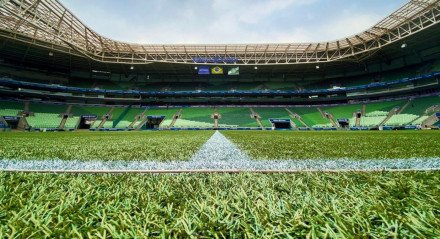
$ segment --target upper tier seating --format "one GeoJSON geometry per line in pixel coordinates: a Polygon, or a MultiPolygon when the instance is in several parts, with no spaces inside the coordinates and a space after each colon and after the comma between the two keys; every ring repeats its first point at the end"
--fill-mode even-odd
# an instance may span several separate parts
{"type": "Polygon", "coordinates": [[[428,97],[425,97],[413,99],[408,106],[404,109],[402,113],[418,115],[424,115],[426,110],[427,109],[432,106],[436,105],[440,105],[440,96],[432,96],[428,97]]]}

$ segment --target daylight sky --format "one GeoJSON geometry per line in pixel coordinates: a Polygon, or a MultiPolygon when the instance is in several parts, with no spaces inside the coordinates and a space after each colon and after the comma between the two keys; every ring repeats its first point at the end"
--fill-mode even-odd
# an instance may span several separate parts
{"type": "Polygon", "coordinates": [[[102,35],[121,41],[137,43],[156,43],[160,44],[177,43],[260,43],[277,42],[281,43],[294,42],[315,42],[333,40],[348,36],[365,30],[384,18],[402,5],[408,1],[405,0],[59,0],[87,25],[102,35]]]}

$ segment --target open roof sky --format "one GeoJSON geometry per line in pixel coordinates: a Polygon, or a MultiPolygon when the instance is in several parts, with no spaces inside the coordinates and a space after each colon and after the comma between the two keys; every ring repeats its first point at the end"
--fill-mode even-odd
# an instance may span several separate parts
{"type": "Polygon", "coordinates": [[[349,36],[367,29],[393,12],[408,1],[402,0],[370,0],[366,1],[340,0],[235,0],[153,0],[149,1],[139,0],[110,1],[106,0],[62,0],[60,1],[87,25],[101,34],[116,40],[139,43],[247,43],[290,42],[315,42],[333,40],[349,36]]]}

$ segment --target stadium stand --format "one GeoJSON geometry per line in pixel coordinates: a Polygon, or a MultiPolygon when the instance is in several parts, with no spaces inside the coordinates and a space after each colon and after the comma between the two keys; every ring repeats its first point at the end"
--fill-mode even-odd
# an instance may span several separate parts
{"type": "Polygon", "coordinates": [[[152,82],[148,81],[134,82],[120,80],[118,81],[113,79],[105,80],[100,79],[60,78],[57,82],[56,77],[44,75],[35,78],[34,74],[25,74],[21,71],[11,71],[4,67],[0,67],[0,71],[8,72],[8,76],[19,81],[51,84],[55,81],[58,85],[91,89],[120,90],[131,90],[154,91],[170,92],[193,91],[221,91],[244,90],[253,91],[276,90],[304,90],[329,89],[335,86],[342,87],[352,87],[372,84],[373,83],[396,81],[410,77],[414,77],[440,71],[440,60],[435,61],[430,61],[402,68],[363,75],[351,77],[337,77],[326,79],[324,82],[323,79],[308,79],[304,81],[295,81],[275,78],[270,81],[256,81],[245,78],[238,81],[233,79],[227,81],[189,82],[175,82],[168,80],[170,82],[152,82]]]}
{"type": "MultiPolygon", "coordinates": [[[[197,127],[208,124],[213,126],[213,125],[214,120],[210,117],[214,112],[214,108],[184,108],[182,112],[182,116],[181,118],[192,122],[194,127],[197,127]]],[[[180,125],[180,121],[180,119],[178,121],[180,125]]]]}
{"type": "Polygon", "coordinates": [[[324,106],[323,111],[331,113],[336,121],[339,119],[352,119],[354,113],[361,112],[362,110],[362,105],[360,104],[350,104],[352,105],[348,105],[329,107],[325,107],[324,106]]]}
{"type": "Polygon", "coordinates": [[[61,117],[60,119],[59,114],[45,113],[36,113],[32,116],[27,117],[27,121],[30,127],[33,128],[58,128],[61,122],[61,117]]]}
{"type": "Polygon", "coordinates": [[[271,124],[270,119],[290,119],[289,113],[287,112],[285,108],[275,107],[277,108],[254,108],[255,112],[259,114],[261,118],[261,121],[264,127],[272,127],[272,122],[271,124]]]}
{"type": "Polygon", "coordinates": [[[133,108],[129,107],[116,119],[115,120],[115,128],[118,128],[122,129],[129,128],[129,127],[135,120],[136,116],[140,115],[146,110],[142,108],[133,108]]]}
{"type": "Polygon", "coordinates": [[[412,122],[416,120],[419,116],[410,114],[396,114],[398,115],[394,115],[384,124],[387,126],[401,126],[408,125],[412,122]]]}
{"type": "Polygon", "coordinates": [[[179,128],[214,128],[215,121],[212,117],[215,112],[219,113],[218,128],[256,128],[260,126],[256,120],[251,117],[252,111],[259,116],[262,127],[273,127],[269,119],[289,119],[299,128],[305,127],[302,122],[309,127],[318,128],[327,128],[334,127],[338,119],[349,119],[349,127],[377,127],[381,125],[397,127],[408,125],[421,125],[435,113],[439,111],[440,100],[440,96],[429,96],[405,100],[401,100],[332,106],[315,107],[301,107],[285,108],[281,106],[275,107],[230,107],[213,108],[205,107],[161,108],[144,108],[99,106],[67,105],[38,103],[24,104],[23,102],[5,101],[0,101],[0,116],[17,116],[28,105],[30,115],[26,119],[29,127],[36,129],[40,128],[55,129],[59,128],[63,117],[67,112],[68,117],[65,121],[63,129],[75,129],[79,123],[81,115],[97,115],[97,120],[92,124],[91,129],[113,129],[127,129],[132,125],[135,130],[142,123],[146,116],[163,116],[164,120],[159,127],[168,128],[172,122],[175,114],[180,112],[180,116],[172,127],[179,128]],[[356,124],[357,120],[355,113],[364,111],[366,112],[359,120],[359,125],[356,124]],[[108,114],[110,116],[108,120],[103,117],[108,114]],[[333,122],[326,114],[333,116],[333,122]],[[300,119],[295,118],[295,114],[300,115],[300,119]]]}
{"type": "Polygon", "coordinates": [[[317,107],[298,107],[294,108],[290,108],[290,110],[294,113],[298,114],[304,122],[308,127],[332,127],[332,125],[329,121],[328,119],[324,118],[318,110],[317,107]]]}
{"type": "Polygon", "coordinates": [[[402,113],[408,114],[421,115],[425,114],[426,109],[435,105],[440,105],[440,96],[429,96],[431,97],[426,97],[416,98],[412,100],[411,101],[409,105],[405,109],[402,113]]]}
{"type": "Polygon", "coordinates": [[[149,116],[163,116],[165,117],[163,121],[160,126],[162,128],[168,128],[168,127],[171,123],[173,121],[173,117],[178,111],[179,113],[180,108],[149,108],[148,110],[147,108],[146,115],[149,116]]]}
{"type": "Polygon", "coordinates": [[[66,111],[67,107],[66,105],[55,105],[36,103],[31,103],[29,107],[29,111],[33,113],[28,117],[26,119],[28,123],[31,128],[47,128],[52,129],[59,128],[62,119],[61,115],[66,111]]]}
{"type": "Polygon", "coordinates": [[[22,112],[24,108],[24,104],[22,102],[8,101],[1,101],[0,114],[0,116],[16,116],[21,112],[22,112]]]}
{"type": "Polygon", "coordinates": [[[99,119],[103,116],[108,112],[110,108],[109,107],[91,106],[78,106],[76,105],[72,107],[72,112],[75,116],[88,115],[96,115],[98,118],[99,119]]]}
{"type": "Polygon", "coordinates": [[[64,128],[67,129],[76,129],[77,126],[79,122],[80,118],[75,116],[71,117],[69,117],[66,121],[64,128]]]}
{"type": "Polygon", "coordinates": [[[222,125],[228,125],[232,127],[251,127],[249,128],[259,127],[255,120],[256,119],[254,119],[250,117],[251,113],[249,108],[245,107],[241,107],[224,108],[224,107],[218,109],[218,113],[221,115],[221,119],[219,119],[219,123],[222,125]]]}

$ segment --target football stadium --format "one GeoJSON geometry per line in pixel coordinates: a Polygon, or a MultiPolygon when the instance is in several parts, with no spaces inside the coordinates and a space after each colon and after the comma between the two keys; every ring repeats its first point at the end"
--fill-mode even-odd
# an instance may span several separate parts
{"type": "Polygon", "coordinates": [[[60,0],[0,0],[0,238],[7,238],[270,238],[440,238],[440,0],[409,0],[374,25],[336,40],[306,43],[163,44],[149,43],[129,43],[110,38],[91,28],[60,0]]]}

